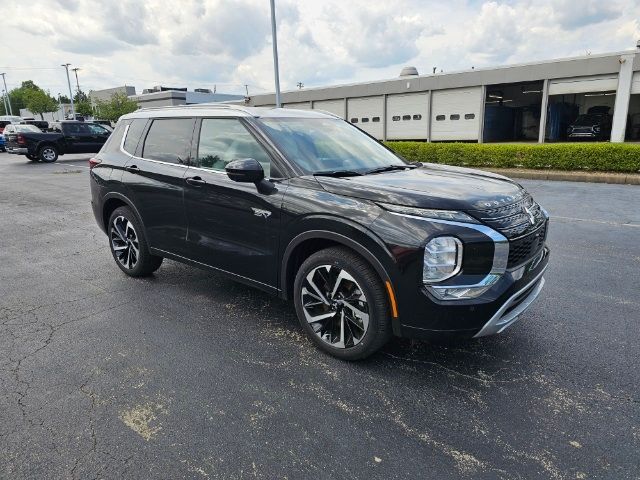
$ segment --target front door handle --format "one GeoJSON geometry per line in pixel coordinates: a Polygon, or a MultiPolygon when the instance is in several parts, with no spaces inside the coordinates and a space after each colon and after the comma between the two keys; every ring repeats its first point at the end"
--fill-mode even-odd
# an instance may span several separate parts
{"type": "Polygon", "coordinates": [[[140,171],[139,167],[136,166],[138,165],[129,165],[131,166],[126,166],[125,169],[126,170],[129,172],[134,173],[139,173],[140,171]]]}
{"type": "Polygon", "coordinates": [[[187,177],[185,180],[187,184],[194,186],[202,186],[206,184],[206,181],[202,179],[202,178],[198,176],[193,176],[195,177],[187,177]]]}

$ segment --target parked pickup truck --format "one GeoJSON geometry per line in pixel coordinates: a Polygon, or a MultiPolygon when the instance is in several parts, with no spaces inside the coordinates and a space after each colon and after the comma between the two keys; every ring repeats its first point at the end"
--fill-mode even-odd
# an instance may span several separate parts
{"type": "Polygon", "coordinates": [[[98,153],[111,133],[103,126],[97,124],[74,121],[51,122],[51,133],[31,132],[33,131],[17,132],[9,137],[5,136],[7,150],[9,153],[25,155],[30,161],[55,162],[59,155],[75,153],[98,153]]]}

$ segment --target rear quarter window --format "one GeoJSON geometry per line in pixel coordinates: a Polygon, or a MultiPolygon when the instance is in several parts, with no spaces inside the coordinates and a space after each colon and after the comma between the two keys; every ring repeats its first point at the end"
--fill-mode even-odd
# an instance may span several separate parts
{"type": "Polygon", "coordinates": [[[145,128],[147,123],[147,119],[134,119],[131,123],[127,132],[126,138],[123,147],[125,151],[131,155],[135,155],[136,151],[140,138],[145,128]]]}
{"type": "Polygon", "coordinates": [[[123,136],[125,128],[131,122],[127,121],[123,121],[118,123],[115,129],[109,137],[100,152],[107,153],[113,153],[119,151],[123,136]]]}

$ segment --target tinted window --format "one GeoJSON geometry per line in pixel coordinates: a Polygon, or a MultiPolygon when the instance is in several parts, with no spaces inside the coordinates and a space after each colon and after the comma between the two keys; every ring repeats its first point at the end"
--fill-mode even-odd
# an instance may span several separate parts
{"type": "Polygon", "coordinates": [[[411,115],[403,115],[402,118],[403,121],[410,120],[411,120],[411,115]]]}
{"type": "Polygon", "coordinates": [[[378,122],[380,121],[380,117],[373,117],[372,120],[372,122],[378,122]]]}
{"type": "Polygon", "coordinates": [[[351,121],[351,123],[358,123],[358,118],[353,118],[349,121],[351,121]]]}
{"type": "Polygon", "coordinates": [[[135,155],[137,146],[141,136],[147,123],[147,119],[134,119],[131,123],[128,130],[124,144],[124,150],[132,155],[135,155]]]}
{"type": "Polygon", "coordinates": [[[109,131],[105,128],[99,125],[95,124],[86,124],[86,125],[90,132],[94,135],[104,135],[109,133],[109,131]]]}
{"type": "Polygon", "coordinates": [[[181,118],[177,119],[158,119],[154,120],[147,134],[145,141],[142,155],[144,158],[179,164],[188,164],[190,156],[191,142],[193,132],[194,120],[189,118],[181,118]]]}
{"type": "Polygon", "coordinates": [[[453,114],[451,115],[450,116],[450,120],[458,120],[460,119],[460,115],[458,114],[453,114]]]}
{"type": "Polygon", "coordinates": [[[369,122],[369,118],[367,117],[365,117],[361,119],[362,123],[367,123],[369,122]]]}
{"type": "Polygon", "coordinates": [[[203,119],[201,128],[196,162],[196,166],[220,171],[224,171],[227,164],[235,159],[252,158],[261,163],[266,177],[270,176],[270,158],[263,148],[237,119],[203,119]]]}
{"type": "Polygon", "coordinates": [[[415,114],[417,115],[413,115],[413,120],[421,120],[422,118],[423,117],[419,114],[415,114]]]}
{"type": "Polygon", "coordinates": [[[471,113],[469,114],[465,114],[465,117],[463,117],[467,120],[473,119],[475,118],[475,114],[471,113]]]}
{"type": "Polygon", "coordinates": [[[101,151],[110,153],[119,151],[119,150],[126,125],[130,123],[129,121],[123,121],[118,123],[115,129],[106,142],[101,151]]]}
{"type": "Polygon", "coordinates": [[[392,119],[392,121],[398,121],[400,120],[400,116],[393,116],[392,119]]]}

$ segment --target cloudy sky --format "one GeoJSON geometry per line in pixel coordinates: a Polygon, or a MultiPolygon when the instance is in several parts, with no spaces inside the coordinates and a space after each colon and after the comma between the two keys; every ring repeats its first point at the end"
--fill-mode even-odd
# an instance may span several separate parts
{"type": "MultiPolygon", "coordinates": [[[[503,2],[470,0],[276,0],[282,89],[292,89],[300,80],[306,87],[395,77],[404,65],[415,65],[421,73],[428,73],[434,67],[448,71],[605,52],[632,49],[640,38],[640,0],[516,0],[503,2]]],[[[134,85],[138,91],[156,84],[210,88],[216,85],[219,92],[242,93],[248,83],[250,95],[273,90],[269,0],[31,0],[2,3],[0,70],[6,72],[9,89],[30,78],[53,94],[67,91],[65,74],[60,64],[68,62],[79,68],[80,87],[85,91],[122,85],[134,85]]]]}

